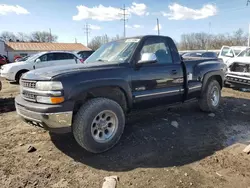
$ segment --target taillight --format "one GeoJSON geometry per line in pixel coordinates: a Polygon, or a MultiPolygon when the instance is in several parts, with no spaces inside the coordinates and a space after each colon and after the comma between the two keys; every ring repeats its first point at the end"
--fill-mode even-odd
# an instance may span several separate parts
{"type": "Polygon", "coordinates": [[[81,61],[79,62],[84,63],[84,60],[82,59],[79,60],[81,61]]]}

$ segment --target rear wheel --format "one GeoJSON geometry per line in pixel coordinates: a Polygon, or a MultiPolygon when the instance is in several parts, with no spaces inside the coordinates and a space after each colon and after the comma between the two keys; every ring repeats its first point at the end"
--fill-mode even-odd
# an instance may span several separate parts
{"type": "Polygon", "coordinates": [[[208,112],[212,112],[216,111],[219,106],[221,99],[221,89],[220,85],[217,80],[210,80],[205,89],[202,93],[201,97],[199,101],[199,105],[202,111],[208,112]]]}
{"type": "Polygon", "coordinates": [[[88,101],[80,108],[76,115],[74,119],[73,126],[73,134],[78,144],[88,151],[95,153],[100,153],[106,151],[114,146],[119,140],[123,132],[125,124],[125,118],[124,113],[120,105],[116,102],[112,100],[104,98],[96,98],[88,101]]]}

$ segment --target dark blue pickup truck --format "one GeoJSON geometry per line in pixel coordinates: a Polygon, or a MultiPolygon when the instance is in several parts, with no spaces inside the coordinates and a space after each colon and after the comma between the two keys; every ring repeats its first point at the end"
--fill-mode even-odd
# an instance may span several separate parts
{"type": "Polygon", "coordinates": [[[27,121],[53,132],[63,132],[72,131],[76,140],[82,147],[91,152],[96,153],[103,152],[113,147],[119,140],[123,132],[125,124],[125,116],[133,109],[137,109],[166,104],[177,104],[196,99],[198,100],[201,110],[210,112],[214,111],[218,108],[221,98],[221,91],[224,81],[224,72],[226,68],[224,64],[216,59],[203,59],[186,61],[181,58],[172,39],[164,36],[142,36],[137,37],[122,39],[105,44],[95,52],[81,65],[77,64],[75,65],[52,67],[31,71],[23,75],[21,82],[21,94],[15,98],[15,102],[17,113],[27,121]]]}

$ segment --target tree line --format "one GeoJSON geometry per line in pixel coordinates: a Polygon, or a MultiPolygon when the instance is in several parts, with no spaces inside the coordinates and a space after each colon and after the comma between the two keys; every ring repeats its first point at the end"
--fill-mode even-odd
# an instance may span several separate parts
{"type": "Polygon", "coordinates": [[[178,49],[181,50],[197,50],[216,49],[220,49],[223,45],[232,46],[247,46],[248,40],[248,34],[243,31],[242,29],[239,29],[234,32],[230,34],[231,33],[221,34],[211,34],[203,32],[186,34],[182,34],[181,37],[180,42],[177,42],[178,49]]]}
{"type": "MultiPolygon", "coordinates": [[[[242,30],[243,29],[239,29],[235,31],[236,32],[221,34],[211,34],[203,32],[192,33],[186,34],[182,34],[179,42],[175,42],[179,50],[195,50],[220,49],[223,45],[232,46],[247,46],[248,36],[249,35],[242,30]]],[[[98,49],[101,45],[111,41],[114,40],[121,38],[117,35],[116,37],[108,37],[106,33],[105,35],[101,36],[96,36],[89,42],[88,47],[94,50],[98,49]]]]}
{"type": "Polygon", "coordinates": [[[7,31],[3,31],[0,35],[0,39],[6,42],[57,42],[58,36],[53,34],[50,34],[50,32],[44,31],[35,31],[29,34],[21,32],[15,33],[7,31]]]}

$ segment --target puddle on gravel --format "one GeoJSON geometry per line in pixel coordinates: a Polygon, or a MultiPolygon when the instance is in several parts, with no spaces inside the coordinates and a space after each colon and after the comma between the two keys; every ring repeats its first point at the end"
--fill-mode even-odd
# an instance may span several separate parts
{"type": "Polygon", "coordinates": [[[249,144],[250,142],[250,130],[248,124],[240,124],[242,125],[236,124],[238,125],[231,126],[224,131],[226,138],[223,142],[223,145],[226,146],[226,147],[234,144],[237,143],[249,144]]]}

